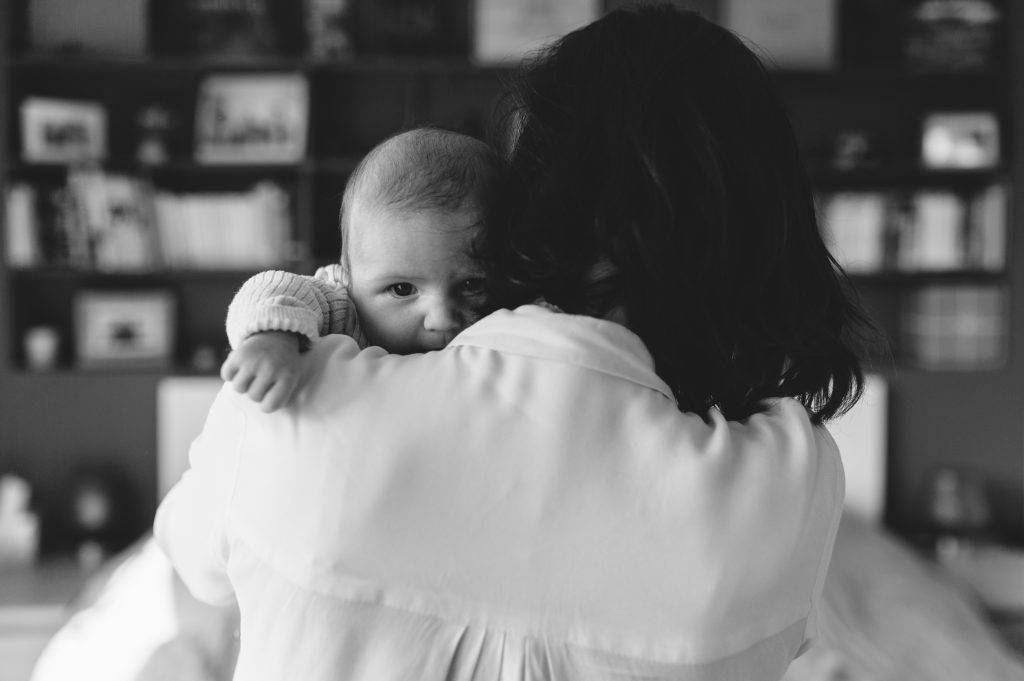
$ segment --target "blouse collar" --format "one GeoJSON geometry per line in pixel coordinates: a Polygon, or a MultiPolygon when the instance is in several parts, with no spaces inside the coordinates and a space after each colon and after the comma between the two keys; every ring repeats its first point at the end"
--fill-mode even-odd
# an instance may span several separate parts
{"type": "Polygon", "coordinates": [[[636,383],[661,393],[668,399],[676,401],[667,384],[655,373],[653,357],[637,335],[620,324],[587,316],[565,314],[539,305],[526,305],[512,310],[499,310],[472,325],[457,336],[448,347],[476,346],[508,353],[571,364],[610,375],[636,383]]]}

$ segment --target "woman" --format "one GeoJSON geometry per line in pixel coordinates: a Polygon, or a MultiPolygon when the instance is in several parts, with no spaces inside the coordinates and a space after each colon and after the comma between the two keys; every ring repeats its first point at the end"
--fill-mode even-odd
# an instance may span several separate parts
{"type": "Polygon", "coordinates": [[[242,619],[237,679],[777,679],[815,636],[815,615],[841,511],[844,476],[835,444],[819,424],[857,399],[861,368],[849,340],[860,319],[816,230],[812,201],[782,109],[757,59],[733,35],[694,14],[660,6],[616,11],[559,41],[526,68],[497,129],[523,192],[514,218],[480,245],[498,301],[510,306],[541,297],[552,305],[499,310],[466,329],[444,350],[409,356],[389,355],[340,335],[319,339],[302,359],[302,385],[291,406],[270,415],[231,389],[222,390],[192,451],[191,467],[158,510],[154,533],[195,595],[215,603],[237,599],[242,619]]]}

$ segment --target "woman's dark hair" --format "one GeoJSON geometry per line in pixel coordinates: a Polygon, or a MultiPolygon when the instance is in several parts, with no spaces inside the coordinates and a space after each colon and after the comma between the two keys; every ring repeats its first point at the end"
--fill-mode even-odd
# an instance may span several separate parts
{"type": "Polygon", "coordinates": [[[509,222],[493,224],[480,250],[492,269],[495,303],[510,307],[541,297],[571,313],[602,316],[619,309],[653,355],[657,373],[672,388],[681,410],[705,414],[713,406],[735,421],[760,411],[765,397],[791,396],[803,402],[817,423],[841,413],[861,397],[864,375],[856,342],[870,325],[820,235],[812,192],[783,103],[760,59],[734,34],[694,13],[668,5],[641,5],[619,9],[561,39],[524,64],[496,109],[492,124],[495,145],[504,150],[521,195],[509,222]]]}

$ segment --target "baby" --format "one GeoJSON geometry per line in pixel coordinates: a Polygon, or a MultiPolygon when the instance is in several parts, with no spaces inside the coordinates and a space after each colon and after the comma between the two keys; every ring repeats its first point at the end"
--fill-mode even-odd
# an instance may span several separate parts
{"type": "Polygon", "coordinates": [[[461,331],[478,319],[484,310],[484,272],[473,255],[473,240],[488,221],[504,185],[501,161],[488,145],[470,136],[435,128],[419,128],[390,137],[368,153],[350,177],[343,196],[340,220],[341,262],[318,270],[313,277],[278,271],[260,272],[245,283],[229,305],[226,327],[232,351],[220,370],[222,378],[270,412],[285,406],[298,386],[300,352],[318,336],[337,333],[349,334],[363,347],[373,344],[393,353],[406,354],[442,349],[461,331]]]}

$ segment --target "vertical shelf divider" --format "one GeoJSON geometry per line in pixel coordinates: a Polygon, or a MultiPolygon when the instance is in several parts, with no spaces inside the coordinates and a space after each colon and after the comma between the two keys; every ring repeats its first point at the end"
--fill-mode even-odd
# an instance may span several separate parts
{"type": "MultiPolygon", "coordinates": [[[[9,166],[12,151],[9,147],[11,138],[10,131],[11,102],[9,80],[9,70],[12,48],[13,32],[11,27],[13,16],[11,4],[12,0],[0,0],[0,233],[3,237],[0,241],[0,278],[0,310],[6,318],[0,327],[10,329],[10,315],[9,286],[7,272],[6,233],[6,192],[8,184],[9,166]]],[[[13,362],[13,355],[11,342],[12,330],[0,332],[0,378],[9,371],[13,362]]]]}

